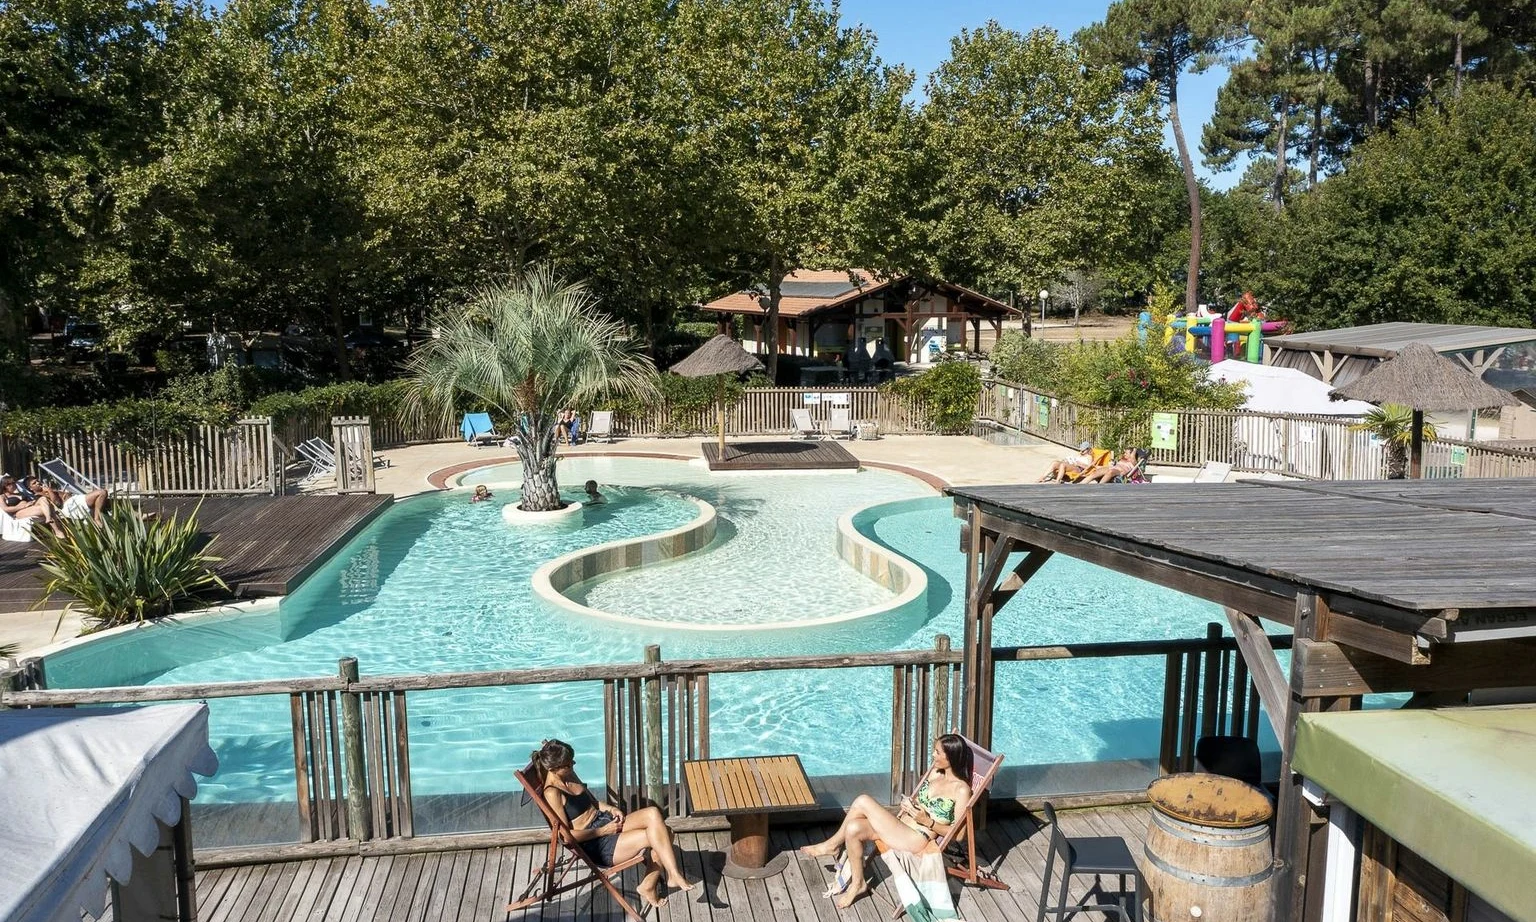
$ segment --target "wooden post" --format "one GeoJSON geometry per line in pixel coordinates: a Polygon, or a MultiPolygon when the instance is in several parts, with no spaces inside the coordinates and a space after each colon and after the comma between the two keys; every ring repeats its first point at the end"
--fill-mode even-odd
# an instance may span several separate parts
{"type": "Polygon", "coordinates": [[[197,914],[195,863],[193,854],[190,801],[182,796],[180,820],[172,829],[173,857],[176,881],[178,910],[180,922],[196,922],[197,914]]]}
{"type": "MultiPolygon", "coordinates": [[[[1291,770],[1300,714],[1321,711],[1321,699],[1303,697],[1304,679],[1298,656],[1291,659],[1289,706],[1281,737],[1282,748],[1275,830],[1275,851],[1276,869],[1272,894],[1272,922],[1302,922],[1307,884],[1307,872],[1310,843],[1310,829],[1313,809],[1303,795],[1302,779],[1291,770]]],[[[1315,594],[1304,592],[1296,596],[1294,635],[1297,641],[1317,639],[1325,634],[1327,607],[1315,594]]]]}
{"type": "Polygon", "coordinates": [[[1210,622],[1207,626],[1206,639],[1211,645],[1203,654],[1201,667],[1203,672],[1203,679],[1200,705],[1200,737],[1214,735],[1218,729],[1218,717],[1221,709],[1218,699],[1219,684],[1221,677],[1221,655],[1217,646],[1222,638],[1222,629],[1218,623],[1210,622]]]}
{"type": "MultiPolygon", "coordinates": [[[[936,667],[933,694],[933,724],[936,735],[941,735],[952,731],[949,709],[949,704],[951,693],[951,668],[948,662],[939,662],[936,667]]],[[[938,634],[935,640],[935,652],[946,658],[951,651],[951,640],[947,634],[938,634]]]]}
{"type": "MultiPolygon", "coordinates": [[[[342,741],[344,749],[344,761],[348,826],[349,837],[360,842],[372,839],[371,822],[360,696],[350,690],[342,692],[340,700],[342,741]]],[[[347,684],[359,680],[358,661],[351,656],[339,660],[339,675],[347,684]]]]}
{"type": "MultiPolygon", "coordinates": [[[[663,802],[663,775],[661,681],[659,675],[652,675],[644,679],[645,696],[643,728],[645,761],[643,783],[650,805],[661,806],[663,802]]],[[[652,644],[645,647],[644,662],[649,665],[658,665],[661,661],[660,646],[652,644]]]]}
{"type": "Polygon", "coordinates": [[[1411,413],[1410,469],[1407,476],[1412,479],[1422,479],[1423,473],[1423,432],[1424,426],[1423,411],[1416,408],[1411,413]]]}

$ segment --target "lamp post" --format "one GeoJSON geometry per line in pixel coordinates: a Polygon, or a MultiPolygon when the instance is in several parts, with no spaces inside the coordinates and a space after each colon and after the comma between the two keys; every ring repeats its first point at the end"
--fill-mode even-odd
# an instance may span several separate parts
{"type": "Polygon", "coordinates": [[[1046,320],[1047,303],[1050,295],[1049,289],[1041,289],[1038,294],[1041,308],[1041,321],[1043,325],[1046,320]]]}

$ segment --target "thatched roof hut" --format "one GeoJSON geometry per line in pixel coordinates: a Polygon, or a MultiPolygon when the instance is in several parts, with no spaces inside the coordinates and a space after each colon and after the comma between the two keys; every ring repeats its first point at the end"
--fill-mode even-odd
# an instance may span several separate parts
{"type": "Polygon", "coordinates": [[[746,351],[736,342],[725,334],[718,334],[681,361],[672,366],[669,370],[673,373],[692,378],[757,371],[764,368],[761,361],[746,351]]]}
{"type": "Polygon", "coordinates": [[[1455,362],[1439,354],[1426,344],[1414,342],[1401,349],[1394,358],[1384,362],[1368,374],[1331,392],[1334,399],[1354,399],[1378,404],[1397,403],[1421,411],[1440,410],[1444,411],[1473,410],[1514,405],[1518,402],[1512,394],[1485,383],[1455,362]]]}

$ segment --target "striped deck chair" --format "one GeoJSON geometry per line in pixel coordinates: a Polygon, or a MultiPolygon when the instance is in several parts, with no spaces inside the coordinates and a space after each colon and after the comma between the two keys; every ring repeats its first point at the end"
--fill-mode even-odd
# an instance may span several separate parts
{"type": "Polygon", "coordinates": [[[548,849],[543,865],[537,869],[527,888],[507,908],[508,913],[523,910],[538,903],[547,903],[558,895],[596,883],[606,889],[628,918],[643,922],[643,916],[622,894],[614,883],[623,872],[644,862],[649,852],[646,848],[632,858],[608,867],[601,867],[585,852],[574,838],[572,828],[563,815],[555,813],[534,782],[534,767],[531,763],[514,773],[524,790],[523,803],[533,802],[537,806],[550,831],[548,849]],[[574,878],[567,881],[574,871],[574,878]]]}

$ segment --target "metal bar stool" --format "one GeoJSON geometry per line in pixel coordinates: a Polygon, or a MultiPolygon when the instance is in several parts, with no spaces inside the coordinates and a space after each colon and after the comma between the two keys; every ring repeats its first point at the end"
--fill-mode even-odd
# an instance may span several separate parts
{"type": "Polygon", "coordinates": [[[1042,879],[1039,909],[1036,922],[1044,922],[1048,914],[1064,919],[1082,912],[1098,912],[1128,922],[1142,922],[1142,903],[1147,894],[1145,881],[1124,839],[1119,837],[1068,837],[1062,833],[1052,804],[1044,802],[1043,813],[1051,831],[1046,864],[1042,879]],[[1108,898],[1098,878],[1103,875],[1116,875],[1119,880],[1118,901],[1093,904],[1069,902],[1069,884],[1072,876],[1093,875],[1096,881],[1085,897],[1085,901],[1097,891],[1101,898],[1108,898]],[[1050,898],[1053,871],[1059,860],[1061,866],[1058,891],[1053,905],[1050,898]],[[1134,896],[1130,894],[1125,885],[1128,877],[1135,880],[1134,896]],[[1124,905],[1128,897],[1131,906],[1124,905]]]}

